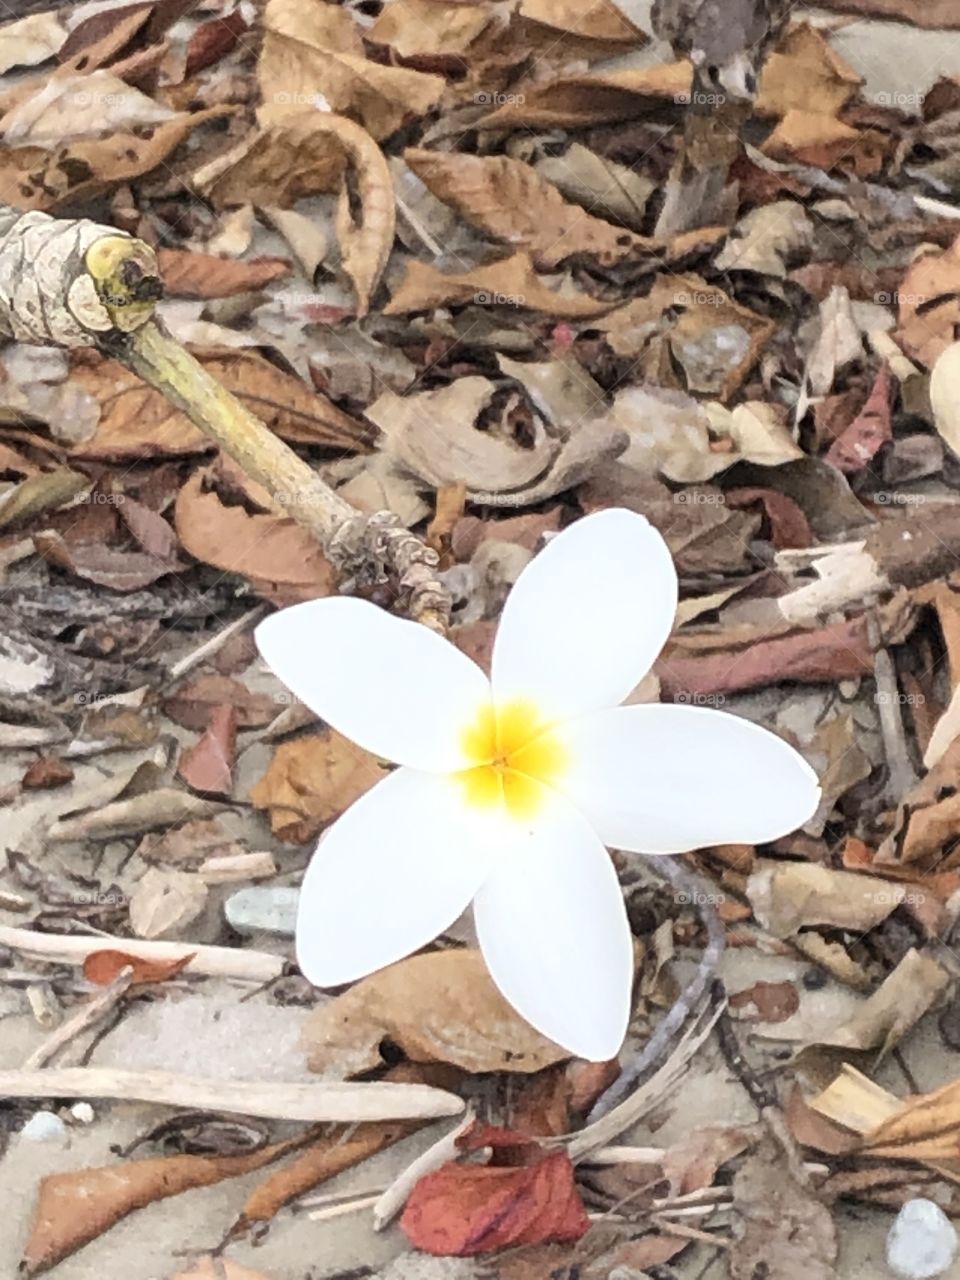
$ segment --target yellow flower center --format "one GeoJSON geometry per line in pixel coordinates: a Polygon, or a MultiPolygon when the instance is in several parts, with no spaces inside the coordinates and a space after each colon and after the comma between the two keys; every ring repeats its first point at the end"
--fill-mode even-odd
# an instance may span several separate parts
{"type": "Polygon", "coordinates": [[[539,784],[552,785],[567,767],[567,751],[550,725],[545,723],[534,704],[524,701],[515,701],[496,708],[490,705],[482,707],[476,719],[464,731],[461,739],[464,752],[474,764],[456,775],[464,787],[468,804],[486,808],[503,803],[513,817],[522,819],[531,817],[540,806],[542,795],[539,784]]]}

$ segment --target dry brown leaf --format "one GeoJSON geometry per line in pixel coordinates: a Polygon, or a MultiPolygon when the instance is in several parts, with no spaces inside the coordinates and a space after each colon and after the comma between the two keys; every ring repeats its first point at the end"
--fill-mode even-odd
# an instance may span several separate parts
{"type": "Polygon", "coordinates": [[[689,62],[678,62],[615,72],[574,75],[540,83],[522,83],[506,102],[481,120],[478,127],[499,127],[575,128],[593,124],[618,123],[648,115],[660,105],[680,101],[690,96],[692,73],[689,62]]]}
{"type": "Polygon", "coordinates": [[[291,700],[286,694],[276,699],[272,694],[254,692],[236,678],[206,672],[181,684],[163,700],[164,713],[178,724],[186,728],[201,732],[207,727],[211,712],[217,706],[228,705],[234,709],[238,728],[256,728],[269,724],[291,700]]]}
{"type": "Polygon", "coordinates": [[[507,259],[454,274],[445,273],[431,264],[412,259],[407,262],[405,274],[382,313],[388,316],[454,305],[508,306],[537,311],[549,316],[565,319],[592,318],[610,310],[610,304],[581,293],[571,294],[558,293],[546,286],[535,273],[529,253],[521,252],[507,259]]]}
{"type": "Polygon", "coordinates": [[[74,778],[74,771],[68,764],[54,756],[40,756],[29,765],[22,776],[21,785],[25,790],[44,790],[53,789],[70,783],[74,778]]]}
{"type": "MultiPolygon", "coordinates": [[[[95,436],[73,447],[74,456],[115,461],[196,453],[210,449],[210,441],[159,392],[145,385],[138,377],[114,361],[87,355],[75,365],[70,378],[96,398],[102,411],[95,436]]],[[[211,351],[195,353],[210,375],[236,395],[278,435],[290,442],[350,449],[364,448],[371,443],[371,429],[334,406],[328,399],[252,350],[211,351]]]]}
{"type": "Polygon", "coordinates": [[[645,33],[633,23],[613,0],[601,0],[586,7],[578,0],[520,0],[518,11],[520,17],[548,30],[542,33],[540,39],[555,42],[560,34],[577,36],[589,43],[598,43],[611,46],[603,52],[609,57],[633,47],[639,48],[650,41],[645,33]]]}
{"type": "Polygon", "coordinates": [[[107,70],[100,69],[88,74],[64,74],[54,77],[38,92],[20,102],[0,119],[0,132],[9,144],[41,144],[49,148],[86,137],[124,131],[128,133],[169,121],[176,114],[168,106],[162,105],[107,70]]]}
{"type": "Polygon", "coordinates": [[[597,218],[565,200],[556,189],[529,165],[507,156],[480,156],[408,148],[404,154],[405,161],[435,196],[454,209],[489,238],[530,253],[536,267],[548,270],[573,257],[585,257],[608,267],[650,251],[652,242],[628,230],[597,218]]]}
{"type": "Polygon", "coordinates": [[[381,1063],[380,1043],[387,1038],[415,1062],[446,1062],[470,1072],[509,1071],[531,1073],[570,1057],[569,1053],[534,1030],[510,1006],[492,982],[479,950],[450,950],[412,956],[365,979],[313,1014],[303,1033],[310,1069],[339,1078],[366,1071],[381,1063]]]}
{"type": "Polygon", "coordinates": [[[34,544],[38,553],[51,563],[89,581],[119,592],[140,590],[167,575],[184,569],[184,563],[177,558],[167,559],[145,552],[130,551],[94,543],[69,545],[60,535],[51,530],[34,536],[34,544]]]}
{"type": "Polygon", "coordinates": [[[206,110],[181,115],[134,133],[116,133],[100,138],[82,138],[51,149],[33,144],[15,145],[0,142],[0,179],[5,189],[17,191],[17,207],[52,212],[69,202],[90,198],[132,179],[141,177],[165,162],[182,142],[203,123],[232,114],[233,108],[213,107],[206,110]]]}
{"type": "Polygon", "coordinates": [[[117,979],[126,967],[132,969],[132,983],[158,983],[166,981],[180,973],[195,957],[196,953],[170,960],[151,960],[113,949],[105,949],[92,952],[85,959],[82,968],[84,979],[96,985],[107,986],[117,979]]]}
{"type": "Polygon", "coordinates": [[[232,149],[197,167],[191,175],[190,186],[204,195],[218,208],[239,204],[269,205],[286,209],[308,195],[338,190],[344,169],[343,149],[330,134],[315,130],[318,111],[301,108],[299,114],[287,115],[271,126],[251,131],[232,149]]]}
{"type": "Polygon", "coordinates": [[[422,55],[436,57],[464,55],[469,47],[494,21],[494,14],[486,0],[479,3],[465,3],[460,0],[405,0],[402,8],[395,5],[385,5],[376,20],[366,33],[367,40],[373,44],[388,45],[402,58],[410,59],[422,55]]]}
{"type": "Polygon", "coordinates": [[[808,110],[811,103],[816,103],[818,112],[827,116],[836,116],[857,94],[864,80],[832,46],[822,30],[804,22],[798,22],[788,30],[764,66],[756,108],[758,114],[782,117],[793,109],[808,110]]]}
{"type": "Polygon", "coordinates": [[[208,897],[207,885],[197,875],[174,870],[150,867],[134,888],[129,904],[130,922],[136,936],[150,940],[175,936],[180,928],[194,921],[204,910],[208,897]]]}
{"type": "Polygon", "coordinates": [[[747,885],[747,894],[757,919],[763,928],[778,938],[789,938],[808,926],[829,926],[865,934],[889,916],[896,908],[908,891],[907,885],[902,888],[871,876],[836,870],[819,864],[760,860],[747,885]]]}
{"type": "Polygon", "coordinates": [[[920,253],[907,269],[897,293],[899,308],[896,341],[909,356],[931,369],[942,353],[953,344],[957,327],[960,323],[960,236],[942,252],[930,251],[920,253]]]}
{"type": "Polygon", "coordinates": [[[42,1179],[30,1235],[21,1264],[21,1274],[30,1277],[41,1274],[103,1234],[134,1211],[183,1192],[261,1169],[304,1144],[304,1137],[269,1146],[252,1153],[235,1156],[207,1156],[181,1155],[115,1163],[107,1166],[51,1175],[42,1179]]]}
{"type": "MultiPolygon", "coordinates": [[[[263,97],[257,116],[265,127],[315,106],[355,119],[373,137],[380,140],[395,132],[409,117],[423,115],[438,103],[445,86],[443,78],[402,67],[382,65],[367,58],[358,28],[349,9],[320,3],[306,8],[296,0],[269,0],[263,14],[264,35],[257,73],[263,97]]],[[[320,123],[314,110],[314,122],[320,123]]]]}
{"type": "Polygon", "coordinates": [[[51,471],[38,471],[29,475],[19,484],[5,494],[0,502],[0,529],[5,529],[27,521],[40,513],[62,506],[90,487],[90,481],[86,476],[65,467],[59,467],[51,471]]]}
{"type": "Polygon", "coordinates": [[[200,863],[208,858],[233,856],[244,852],[244,846],[240,844],[226,827],[216,819],[196,819],[180,826],[145,835],[136,849],[138,856],[148,862],[167,864],[200,863]]]}
{"type": "Polygon", "coordinates": [[[792,109],[787,113],[761,147],[764,155],[779,161],[806,164],[828,169],[838,169],[864,178],[876,175],[881,169],[891,141],[877,130],[858,130],[829,115],[807,109],[792,109]]]}
{"type": "Polygon", "coordinates": [[[265,774],[250,791],[250,801],[257,808],[269,811],[272,832],[281,839],[298,844],[310,843],[324,827],[384,776],[386,772],[374,757],[334,731],[309,735],[280,744],[265,774]]]}
{"type": "Polygon", "coordinates": [[[177,768],[178,774],[193,791],[229,798],[233,789],[233,771],[236,754],[236,714],[232,706],[216,706],[212,711],[207,728],[199,740],[181,753],[177,768]]]}
{"type": "Polygon", "coordinates": [[[199,299],[219,298],[262,288],[290,273],[291,264],[287,259],[265,257],[240,261],[228,259],[211,254],[175,249],[159,248],[158,259],[165,290],[168,294],[199,299]]]}
{"type": "Polygon", "coordinates": [[[335,584],[333,571],[316,539],[293,519],[271,513],[250,513],[242,506],[226,506],[214,490],[205,488],[206,473],[200,472],[191,477],[178,496],[175,511],[176,529],[183,548],[198,560],[247,577],[258,594],[278,604],[297,603],[331,594],[335,584]]]}

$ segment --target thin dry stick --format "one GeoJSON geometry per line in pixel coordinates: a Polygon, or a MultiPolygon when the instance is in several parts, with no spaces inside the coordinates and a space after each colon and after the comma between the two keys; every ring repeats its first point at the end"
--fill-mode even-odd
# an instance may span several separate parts
{"type": "Polygon", "coordinates": [[[147,244],[115,229],[85,220],[57,220],[37,211],[24,214],[0,204],[0,332],[21,342],[77,348],[95,347],[116,358],[162,394],[270,493],[278,510],[298,521],[319,540],[348,587],[395,577],[411,618],[442,632],[448,624],[450,599],[436,576],[438,555],[404,527],[391,511],[362,515],[330,489],[309,466],[204,369],[152,316],[163,289],[156,257],[147,244]]]}
{"type": "Polygon", "coordinates": [[[374,1202],[373,1223],[375,1231],[383,1230],[403,1208],[414,1187],[425,1174],[434,1171],[458,1156],[457,1140],[473,1125],[475,1117],[471,1109],[457,1127],[442,1137],[413,1161],[374,1202]]]}
{"type": "Polygon", "coordinates": [[[461,1114],[465,1103],[454,1094],[423,1084],[321,1082],[313,1084],[210,1079],[160,1071],[133,1071],[105,1068],[49,1068],[38,1070],[0,1071],[0,1096],[11,1098],[71,1097],[134,1100],[200,1111],[214,1111],[273,1119],[313,1123],[326,1122],[350,1123],[354,1122],[433,1119],[461,1114]]]}
{"type": "Polygon", "coordinates": [[[66,1021],[51,1034],[22,1064],[25,1071],[35,1070],[46,1066],[74,1039],[109,1015],[120,1004],[133,981],[133,968],[127,966],[111,984],[84,1004],[66,1021]]]}
{"type": "Polygon", "coordinates": [[[620,1103],[649,1070],[655,1065],[698,1008],[712,980],[725,948],[725,933],[723,923],[709,901],[709,893],[703,881],[689,870],[679,858],[660,857],[651,861],[651,865],[676,889],[685,895],[686,900],[695,903],[707,934],[707,942],[695,975],[674,1004],[662,1019],[653,1034],[636,1057],[626,1065],[617,1080],[601,1096],[593,1108],[588,1119],[591,1123],[600,1119],[620,1103]]]}
{"type": "Polygon", "coordinates": [[[174,942],[142,941],[103,934],[90,937],[81,935],[49,934],[8,926],[0,926],[0,945],[41,960],[81,965],[91,953],[108,949],[118,950],[140,959],[164,962],[192,957],[184,969],[187,974],[221,977],[256,983],[269,982],[283,975],[285,964],[283,958],[266,952],[215,946],[174,942]]]}

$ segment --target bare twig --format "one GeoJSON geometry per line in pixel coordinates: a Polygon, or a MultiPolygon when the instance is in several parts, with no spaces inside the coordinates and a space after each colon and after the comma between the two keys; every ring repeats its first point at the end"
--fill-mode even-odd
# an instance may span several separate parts
{"type": "Polygon", "coordinates": [[[620,1103],[647,1071],[657,1063],[699,1006],[708,988],[725,949],[725,934],[723,925],[709,901],[709,893],[700,878],[693,874],[679,858],[661,857],[651,860],[651,866],[690,901],[696,905],[707,934],[707,941],[696,974],[664,1017],[639,1054],[625,1066],[619,1077],[601,1096],[590,1113],[589,1121],[597,1121],[620,1103]]]}
{"type": "Polygon", "coordinates": [[[407,1166],[387,1189],[375,1200],[373,1216],[374,1230],[383,1230],[402,1209],[417,1182],[427,1173],[432,1172],[458,1156],[457,1140],[474,1124],[474,1115],[471,1109],[457,1127],[442,1137],[407,1166]]]}
{"type": "Polygon", "coordinates": [[[465,1106],[459,1096],[422,1084],[317,1082],[304,1084],[194,1077],[160,1071],[133,1071],[93,1067],[0,1071],[0,1096],[11,1098],[68,1097],[135,1100],[169,1106],[310,1123],[379,1121],[440,1118],[459,1114],[465,1106]]]}
{"type": "Polygon", "coordinates": [[[283,958],[266,952],[178,942],[144,941],[107,935],[89,936],[42,933],[10,926],[0,926],[0,945],[41,960],[81,965],[90,954],[105,949],[119,950],[136,958],[164,962],[192,957],[184,969],[187,974],[221,977],[257,983],[268,982],[282,975],[286,966],[283,958]]]}
{"type": "Polygon", "coordinates": [[[30,1071],[45,1067],[74,1039],[109,1015],[123,1000],[133,980],[133,969],[128,965],[109,986],[86,1002],[66,1021],[51,1034],[24,1062],[23,1071],[30,1071]]]}

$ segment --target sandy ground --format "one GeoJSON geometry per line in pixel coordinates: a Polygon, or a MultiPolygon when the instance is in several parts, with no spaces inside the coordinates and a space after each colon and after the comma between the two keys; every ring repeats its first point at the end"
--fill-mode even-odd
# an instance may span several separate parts
{"type": "MultiPolygon", "coordinates": [[[[103,1042],[94,1060],[100,1064],[162,1066],[256,1079],[301,1078],[305,1069],[295,1041],[299,1012],[271,1010],[259,999],[239,1006],[237,991],[211,982],[186,1018],[184,1035],[174,1035],[169,1012],[140,1011],[103,1042]]],[[[170,1280],[186,1263],[188,1254],[218,1242],[260,1174],[161,1202],[139,1213],[55,1269],[56,1280],[170,1280]]],[[[126,1143],[164,1117],[159,1108],[98,1104],[93,1125],[72,1127],[65,1141],[39,1144],[15,1138],[0,1165],[0,1197],[5,1225],[0,1232],[0,1277],[14,1276],[32,1215],[38,1181],[45,1174],[115,1161],[113,1146],[126,1143]]],[[[279,1218],[260,1247],[234,1246],[230,1255],[278,1280],[308,1280],[360,1266],[378,1267],[404,1250],[404,1239],[396,1227],[377,1235],[364,1212],[319,1224],[286,1213],[279,1218]]],[[[941,73],[960,74],[960,40],[895,24],[848,22],[833,36],[836,47],[867,80],[867,95],[893,95],[908,109],[941,73]]],[[[755,1120],[753,1107],[711,1047],[704,1054],[679,1094],[659,1111],[656,1130],[641,1127],[623,1140],[662,1145],[689,1132],[692,1125],[755,1120]]],[[[889,1214],[845,1208],[836,1215],[842,1238],[838,1274],[845,1280],[872,1280],[887,1274],[883,1259],[889,1214]]],[[[0,987],[0,1068],[17,1067],[43,1038],[20,995],[0,987]]],[[[327,1185],[325,1191],[381,1187],[445,1129],[440,1123],[327,1185]]],[[[933,1087],[956,1075],[956,1057],[943,1049],[934,1027],[923,1024],[910,1038],[905,1057],[921,1088],[933,1087]]],[[[741,951],[726,957],[724,972],[734,990],[763,977],[773,981],[802,974],[803,965],[741,951]]],[[[34,827],[45,802],[41,799],[3,810],[1,843],[8,848],[19,848],[34,827]]],[[[840,989],[807,994],[802,1012],[809,1026],[837,1021],[848,998],[840,989]]],[[[676,1268],[683,1277],[720,1277],[726,1272],[723,1257],[697,1247],[676,1268]]],[[[649,31],[649,0],[624,0],[624,8],[649,31]]],[[[220,900],[215,894],[207,918],[199,923],[195,937],[200,942],[215,929],[220,900]]],[[[253,750],[243,761],[251,780],[261,772],[265,757],[253,750]]],[[[22,772],[22,763],[7,757],[0,783],[22,772]]],[[[901,1093],[907,1086],[892,1067],[883,1082],[901,1093]]],[[[658,61],[663,52],[654,45],[630,61],[658,61]]],[[[102,775],[97,765],[79,768],[78,783],[102,775]]],[[[950,1273],[950,1280],[960,1280],[960,1265],[950,1273]]],[[[0,915],[0,923],[17,923],[16,918],[0,915]]]]}

